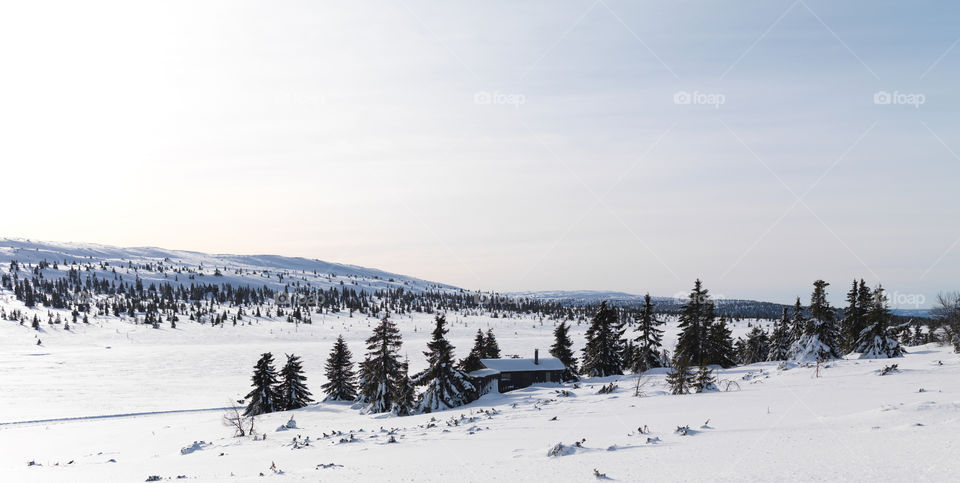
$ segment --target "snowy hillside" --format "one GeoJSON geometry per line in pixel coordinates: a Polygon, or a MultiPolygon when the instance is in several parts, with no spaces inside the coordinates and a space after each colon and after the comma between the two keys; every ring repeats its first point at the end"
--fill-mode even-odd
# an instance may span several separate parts
{"type": "MultiPolygon", "coordinates": [[[[236,285],[265,286],[282,290],[284,276],[317,288],[349,285],[359,290],[402,288],[412,291],[439,290],[457,290],[456,287],[374,269],[302,258],[271,255],[221,255],[148,247],[125,248],[85,243],[43,242],[12,238],[0,238],[0,261],[7,262],[11,260],[35,264],[45,261],[65,265],[84,263],[107,264],[103,269],[92,271],[102,277],[110,277],[113,269],[140,277],[145,283],[154,282],[177,284],[204,281],[208,283],[230,283],[236,285]],[[129,269],[130,264],[141,266],[138,270],[129,269]],[[178,276],[175,272],[178,268],[185,273],[178,276]]],[[[57,274],[47,272],[48,277],[56,278],[57,274]]]]}

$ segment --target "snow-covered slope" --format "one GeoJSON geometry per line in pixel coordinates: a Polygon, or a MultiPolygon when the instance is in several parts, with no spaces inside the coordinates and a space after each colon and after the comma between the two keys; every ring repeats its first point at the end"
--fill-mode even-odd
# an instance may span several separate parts
{"type": "Polygon", "coordinates": [[[324,288],[342,285],[351,285],[356,289],[373,290],[391,288],[402,288],[416,292],[428,290],[458,290],[453,286],[369,268],[303,258],[272,255],[249,255],[207,254],[198,252],[147,247],[122,248],[112,246],[84,243],[44,242],[13,238],[0,238],[0,262],[6,263],[12,260],[35,264],[45,260],[50,263],[94,263],[105,262],[109,264],[105,270],[93,270],[103,276],[115,268],[119,270],[131,264],[167,267],[165,271],[139,269],[135,272],[146,284],[152,282],[187,283],[191,282],[226,283],[237,285],[268,286],[273,289],[281,289],[283,285],[281,276],[294,279],[314,288],[324,288]],[[193,277],[177,276],[171,273],[173,268],[188,270],[193,277]],[[220,277],[212,278],[219,268],[220,277]]]}

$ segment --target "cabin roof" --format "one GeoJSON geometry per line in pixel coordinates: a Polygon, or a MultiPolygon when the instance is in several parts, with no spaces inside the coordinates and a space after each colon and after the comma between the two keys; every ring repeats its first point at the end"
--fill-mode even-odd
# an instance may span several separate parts
{"type": "Polygon", "coordinates": [[[539,364],[535,363],[533,358],[518,358],[516,359],[510,358],[508,359],[481,359],[481,363],[487,368],[496,370],[502,372],[517,372],[540,371],[561,371],[567,369],[559,359],[553,358],[539,358],[539,364]]]}
{"type": "Polygon", "coordinates": [[[468,373],[469,376],[475,378],[481,378],[500,374],[499,370],[487,368],[476,370],[468,373]]]}

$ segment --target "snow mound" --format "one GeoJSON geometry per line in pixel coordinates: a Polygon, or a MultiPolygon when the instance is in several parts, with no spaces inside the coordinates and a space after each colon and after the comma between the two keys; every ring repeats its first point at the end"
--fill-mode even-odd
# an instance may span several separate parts
{"type": "Polygon", "coordinates": [[[211,444],[201,440],[202,441],[194,441],[191,445],[181,448],[181,455],[186,455],[204,449],[211,444]]]}

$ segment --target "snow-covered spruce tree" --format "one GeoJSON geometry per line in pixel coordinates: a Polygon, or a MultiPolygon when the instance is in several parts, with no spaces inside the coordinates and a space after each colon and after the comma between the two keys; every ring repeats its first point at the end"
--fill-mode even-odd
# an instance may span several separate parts
{"type": "Polygon", "coordinates": [[[799,297],[798,296],[793,309],[791,323],[791,347],[795,343],[802,337],[804,332],[806,329],[807,320],[804,314],[804,310],[799,297]]]}
{"type": "Polygon", "coordinates": [[[366,341],[368,352],[362,367],[363,377],[363,384],[361,388],[362,398],[367,404],[364,412],[371,413],[381,413],[391,411],[397,394],[399,383],[402,379],[401,364],[398,358],[398,352],[402,342],[399,330],[386,314],[375,328],[373,334],[366,341]]]}
{"type": "Polygon", "coordinates": [[[252,377],[253,389],[246,397],[249,401],[247,408],[244,412],[244,416],[253,416],[272,412],[283,409],[280,405],[280,397],[277,390],[277,376],[273,364],[273,355],[269,353],[263,353],[255,366],[254,373],[252,377]]]}
{"type": "Polygon", "coordinates": [[[767,361],[780,361],[788,358],[790,348],[793,343],[790,328],[790,322],[788,313],[788,309],[784,306],[781,319],[775,323],[770,339],[770,347],[767,356],[767,361]]]}
{"type": "Polygon", "coordinates": [[[716,378],[713,374],[713,371],[709,369],[706,365],[700,365],[697,372],[693,377],[692,389],[698,393],[715,390],[717,389],[716,384],[716,378]]]}
{"type": "Polygon", "coordinates": [[[592,377],[601,377],[623,374],[621,355],[621,336],[623,332],[616,309],[608,307],[606,301],[603,301],[591,321],[590,326],[586,332],[586,345],[583,351],[582,373],[592,377]]]}
{"type": "Polygon", "coordinates": [[[632,369],[636,373],[644,372],[650,369],[662,367],[663,363],[660,358],[660,353],[662,349],[662,343],[663,329],[657,328],[665,323],[657,319],[654,313],[654,305],[648,292],[644,297],[643,305],[636,318],[638,335],[634,340],[637,346],[637,354],[632,369]]]}
{"type": "Polygon", "coordinates": [[[960,292],[955,292],[951,293],[942,293],[938,295],[938,303],[932,312],[933,318],[933,325],[931,325],[931,333],[938,332],[942,334],[941,343],[953,345],[955,352],[960,353],[960,292]]]}
{"type": "Polygon", "coordinates": [[[333,346],[325,366],[325,374],[328,382],[321,387],[327,396],[325,401],[351,401],[356,399],[357,391],[355,383],[354,364],[351,360],[352,354],[341,334],[333,346]]]}
{"type": "Polygon", "coordinates": [[[816,280],[814,284],[814,291],[811,297],[810,310],[810,317],[806,324],[804,332],[800,339],[791,347],[791,358],[800,361],[824,361],[839,358],[840,354],[839,347],[840,343],[839,330],[835,322],[834,312],[827,302],[826,297],[826,288],[829,284],[822,280],[816,280]]]}
{"type": "Polygon", "coordinates": [[[665,378],[667,385],[670,390],[671,394],[678,395],[689,393],[695,381],[694,375],[691,371],[690,364],[685,360],[674,358],[674,370],[668,373],[665,378]]]}
{"type": "Polygon", "coordinates": [[[415,385],[426,385],[426,390],[421,394],[417,404],[417,410],[426,413],[458,407],[477,399],[478,391],[471,379],[465,372],[454,368],[453,355],[454,348],[445,337],[447,332],[445,315],[439,314],[435,317],[435,327],[432,333],[432,339],[427,345],[428,349],[425,353],[429,367],[412,378],[415,385]]]}
{"type": "Polygon", "coordinates": [[[486,337],[484,341],[484,358],[489,359],[496,359],[500,358],[501,354],[500,349],[493,332],[491,327],[487,332],[486,337]]]}
{"type": "Polygon", "coordinates": [[[478,329],[475,338],[473,347],[467,357],[460,362],[460,368],[466,372],[470,372],[484,368],[481,362],[481,359],[485,358],[486,348],[485,344],[486,340],[481,329],[478,329]]]}
{"type": "Polygon", "coordinates": [[[287,355],[286,363],[280,372],[280,382],[278,390],[280,398],[279,405],[284,410],[290,410],[304,407],[313,402],[312,395],[306,386],[305,382],[307,378],[303,375],[303,371],[299,357],[295,355],[287,355]]]}
{"type": "Polygon", "coordinates": [[[566,367],[562,378],[566,381],[574,381],[578,379],[576,375],[577,371],[577,360],[572,349],[573,343],[569,335],[569,327],[565,321],[558,324],[554,331],[554,342],[549,351],[551,355],[561,361],[566,367]]]}
{"type": "Polygon", "coordinates": [[[756,325],[748,334],[745,343],[744,352],[741,364],[751,364],[766,361],[770,350],[769,338],[766,332],[756,325]]]}
{"type": "Polygon", "coordinates": [[[679,319],[680,334],[674,353],[674,366],[679,367],[678,361],[684,361],[688,364],[699,364],[708,362],[710,357],[709,351],[708,330],[716,318],[714,305],[710,298],[708,290],[703,288],[701,280],[697,279],[688,300],[681,308],[679,319]]]}
{"type": "Polygon", "coordinates": [[[892,335],[891,330],[892,315],[887,306],[887,298],[881,285],[874,290],[873,300],[865,315],[867,327],[862,330],[858,337],[855,352],[860,352],[860,359],[870,359],[900,357],[904,354],[897,339],[892,335]]]}
{"type": "Polygon", "coordinates": [[[406,416],[414,414],[416,407],[416,396],[415,385],[409,374],[409,361],[405,360],[401,366],[401,378],[398,384],[397,395],[391,412],[396,416],[406,416]]]}
{"type": "Polygon", "coordinates": [[[857,281],[855,278],[850,289],[846,296],[847,306],[844,310],[841,322],[842,352],[845,353],[854,352],[858,343],[859,335],[867,326],[866,313],[870,308],[872,301],[872,295],[867,288],[864,280],[857,281]]]}
{"type": "Polygon", "coordinates": [[[721,316],[718,320],[708,325],[707,332],[707,356],[705,360],[700,361],[700,364],[718,364],[725,368],[736,365],[736,350],[735,350],[731,332],[727,324],[726,316],[721,316]]]}

